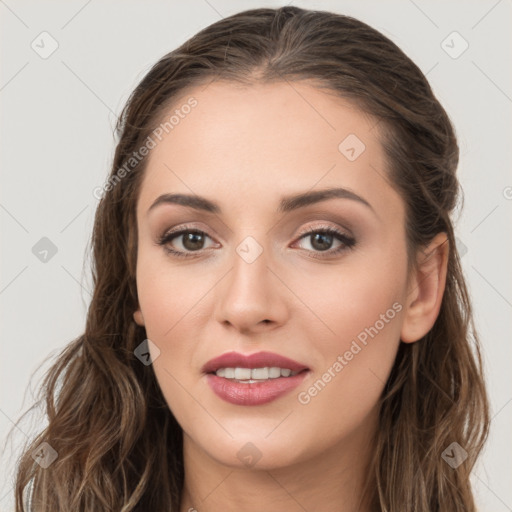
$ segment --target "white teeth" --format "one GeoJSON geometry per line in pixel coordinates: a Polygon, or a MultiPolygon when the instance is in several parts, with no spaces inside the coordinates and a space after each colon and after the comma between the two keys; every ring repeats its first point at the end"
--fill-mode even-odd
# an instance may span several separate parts
{"type": "Polygon", "coordinates": [[[251,379],[251,369],[247,368],[235,368],[234,371],[234,378],[237,380],[247,380],[251,379]]]}
{"type": "MultiPolygon", "coordinates": [[[[251,378],[254,379],[267,379],[271,376],[274,377],[270,374],[270,370],[267,368],[256,368],[251,370],[251,378]]],[[[278,371],[278,376],[280,376],[279,368],[278,371]]]]}
{"type": "Polygon", "coordinates": [[[291,370],[284,369],[282,370],[280,368],[276,367],[270,367],[268,370],[268,377],[266,378],[279,378],[281,375],[282,371],[287,372],[290,372],[291,370]]]}
{"type": "Polygon", "coordinates": [[[220,368],[215,372],[218,377],[223,377],[227,379],[233,379],[241,381],[257,381],[293,376],[300,372],[293,372],[289,369],[276,367],[266,367],[250,369],[237,367],[238,368],[220,368]]]}

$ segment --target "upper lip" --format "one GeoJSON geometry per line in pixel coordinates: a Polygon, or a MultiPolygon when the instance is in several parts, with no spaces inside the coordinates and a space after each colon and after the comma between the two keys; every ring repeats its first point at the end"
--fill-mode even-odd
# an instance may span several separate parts
{"type": "Polygon", "coordinates": [[[309,369],[306,365],[275,353],[262,351],[254,354],[246,355],[235,352],[228,352],[210,360],[201,368],[204,373],[210,373],[215,372],[221,368],[249,368],[276,367],[288,369],[298,372],[309,369]]]}

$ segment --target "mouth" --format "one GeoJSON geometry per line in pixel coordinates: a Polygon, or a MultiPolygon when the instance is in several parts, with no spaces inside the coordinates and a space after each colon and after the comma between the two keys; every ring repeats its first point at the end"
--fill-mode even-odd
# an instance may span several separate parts
{"type": "Polygon", "coordinates": [[[245,355],[234,352],[230,352],[211,360],[203,366],[202,370],[210,387],[217,396],[227,402],[237,405],[261,405],[274,400],[295,388],[303,381],[310,369],[303,364],[280,355],[268,352],[261,352],[250,355],[245,355]]]}

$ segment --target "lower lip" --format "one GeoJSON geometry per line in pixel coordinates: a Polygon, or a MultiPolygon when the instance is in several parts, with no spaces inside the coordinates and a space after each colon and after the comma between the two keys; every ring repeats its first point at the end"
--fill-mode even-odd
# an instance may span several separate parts
{"type": "Polygon", "coordinates": [[[308,371],[303,371],[294,376],[272,379],[262,382],[245,384],[219,377],[214,374],[206,374],[207,382],[216,395],[227,402],[237,405],[261,405],[272,401],[297,387],[303,380],[308,371]]]}

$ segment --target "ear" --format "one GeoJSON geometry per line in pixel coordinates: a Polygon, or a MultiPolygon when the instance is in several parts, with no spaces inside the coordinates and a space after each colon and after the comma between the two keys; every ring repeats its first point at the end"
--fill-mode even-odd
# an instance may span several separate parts
{"type": "Polygon", "coordinates": [[[430,331],[438,317],[445,288],[449,249],[448,236],[444,232],[436,235],[428,245],[417,253],[417,267],[414,271],[409,281],[408,293],[406,298],[404,318],[400,337],[403,342],[410,343],[417,341],[430,331]]]}
{"type": "Polygon", "coordinates": [[[140,326],[144,326],[145,325],[141,310],[139,307],[133,314],[134,321],[140,326]]]}

